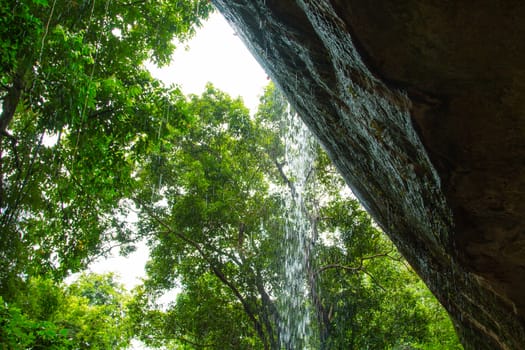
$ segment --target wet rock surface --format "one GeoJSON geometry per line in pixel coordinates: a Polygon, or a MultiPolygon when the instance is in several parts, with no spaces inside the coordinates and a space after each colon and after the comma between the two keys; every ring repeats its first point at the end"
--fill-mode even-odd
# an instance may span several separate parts
{"type": "Polygon", "coordinates": [[[385,1],[323,0],[213,0],[215,4],[233,26],[272,78],[283,90],[306,123],[316,135],[352,189],[451,314],[467,349],[524,349],[525,340],[525,115],[525,3],[518,1],[485,1],[469,2],[418,0],[385,1]]]}

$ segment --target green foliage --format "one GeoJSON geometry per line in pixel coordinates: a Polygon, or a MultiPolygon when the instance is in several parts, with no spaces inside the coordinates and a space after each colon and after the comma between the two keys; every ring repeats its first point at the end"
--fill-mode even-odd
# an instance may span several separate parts
{"type": "Polygon", "coordinates": [[[125,2],[121,1],[26,1],[4,1],[0,6],[0,99],[2,103],[0,123],[0,292],[9,301],[23,281],[20,276],[52,274],[59,279],[74,271],[80,270],[94,256],[106,254],[110,246],[120,245],[123,251],[130,251],[136,238],[131,227],[123,221],[131,209],[130,201],[140,184],[134,175],[137,166],[152,149],[160,148],[158,131],[162,124],[183,131],[188,125],[188,115],[177,107],[183,97],[176,87],[167,88],[150,76],[143,64],[148,58],[158,64],[167,64],[175,47],[174,38],[182,41],[192,36],[196,28],[212,9],[208,1],[198,0],[125,2]],[[170,120],[165,122],[169,110],[170,120]]]}
{"type": "Polygon", "coordinates": [[[75,282],[68,286],[59,285],[49,279],[41,278],[32,278],[26,288],[18,294],[16,300],[8,304],[0,296],[0,322],[2,326],[0,332],[0,343],[3,349],[35,349],[39,348],[54,349],[123,349],[127,347],[131,338],[126,308],[128,297],[124,289],[115,282],[113,275],[81,275],[75,282]]]}
{"type": "Polygon", "coordinates": [[[31,279],[25,291],[21,291],[13,302],[8,304],[1,300],[2,304],[1,317],[2,330],[0,336],[2,346],[6,349],[35,349],[39,348],[54,349],[122,349],[127,347],[131,338],[126,310],[127,294],[122,287],[115,282],[112,275],[81,275],[77,281],[68,286],[58,285],[50,279],[40,278],[31,279]]]}
{"type": "MultiPolygon", "coordinates": [[[[178,296],[174,305],[167,314],[167,326],[172,326],[172,329],[178,329],[178,333],[186,337],[193,334],[194,343],[201,342],[209,346],[213,344],[213,348],[244,349],[262,348],[261,344],[250,325],[249,320],[230,289],[213,275],[206,273],[188,282],[185,286],[185,291],[178,296]]],[[[184,338],[187,344],[189,339],[184,338]]]]}
{"type": "Polygon", "coordinates": [[[23,60],[23,55],[26,47],[33,45],[41,35],[43,28],[42,21],[36,16],[34,12],[47,6],[46,1],[32,1],[32,3],[16,1],[3,1],[0,5],[0,53],[0,73],[0,86],[4,87],[13,83],[13,74],[17,71],[19,63],[23,60]]]}
{"type": "Polygon", "coordinates": [[[65,288],[66,301],[61,304],[53,322],[64,325],[71,331],[75,343],[80,348],[107,349],[123,349],[128,347],[132,335],[129,330],[129,326],[126,309],[126,305],[128,301],[128,295],[124,288],[115,281],[113,275],[81,275],[76,282],[65,288]]]}
{"type": "MultiPolygon", "coordinates": [[[[163,129],[163,142],[140,172],[144,192],[139,196],[141,234],[149,239],[151,258],[147,265],[148,279],[133,299],[134,324],[141,339],[152,347],[166,345],[188,349],[208,348],[263,349],[280,349],[279,328],[280,311],[275,301],[284,283],[279,262],[283,257],[281,241],[284,236],[281,193],[292,189],[284,171],[284,147],[282,143],[283,115],[288,109],[285,101],[272,85],[266,90],[258,113],[251,118],[240,102],[209,86],[202,96],[192,96],[182,108],[191,116],[189,129],[184,133],[163,129]],[[175,289],[178,293],[175,301],[165,309],[155,304],[158,297],[175,289]]],[[[314,165],[314,171],[305,194],[307,215],[316,225],[318,236],[312,240],[309,269],[313,289],[311,304],[318,319],[310,326],[317,330],[316,346],[326,349],[386,349],[448,347],[460,347],[448,318],[440,306],[352,196],[324,153],[320,153],[314,165]]]]}
{"type": "MultiPolygon", "coordinates": [[[[278,328],[281,315],[275,301],[284,283],[279,262],[284,254],[280,243],[284,236],[281,193],[292,190],[284,171],[283,116],[290,108],[274,86],[267,87],[257,114],[251,117],[240,99],[233,99],[209,85],[203,95],[186,98],[176,87],[166,87],[151,77],[142,64],[149,59],[159,65],[167,64],[175,47],[173,39],[187,40],[212,9],[208,0],[153,1],[65,1],[27,0],[0,3],[0,262],[0,338],[3,348],[110,349],[125,348],[134,334],[148,344],[181,349],[281,349],[278,328]],[[136,239],[146,238],[152,251],[145,285],[136,289],[132,300],[111,276],[84,275],[69,286],[56,283],[72,271],[79,271],[93,258],[106,253],[117,244],[123,252],[130,252],[136,239]],[[179,297],[164,310],[155,303],[159,295],[176,288],[179,297]],[[124,220],[133,209],[138,209],[138,231],[124,220]]],[[[311,242],[309,269],[312,306],[318,318],[314,324],[321,348],[334,349],[460,348],[447,315],[348,192],[325,154],[319,153],[303,209],[314,224],[318,234],[311,242]]]]}
{"type": "Polygon", "coordinates": [[[151,298],[144,289],[136,290],[136,296],[131,304],[131,314],[137,317],[134,321],[135,329],[135,334],[140,334],[140,338],[149,346],[187,349],[200,348],[229,349],[254,349],[263,347],[253,330],[250,321],[236,297],[227,286],[210,273],[205,273],[188,280],[183,291],[178,294],[175,302],[168,307],[167,311],[163,312],[159,310],[157,305],[151,304],[151,298]]]}
{"type": "MultiPolygon", "coordinates": [[[[163,129],[165,143],[152,155],[149,163],[139,172],[144,191],[140,196],[141,212],[139,220],[142,235],[148,238],[152,257],[147,267],[150,278],[146,286],[151,294],[172,288],[181,282],[184,286],[183,294],[174,307],[177,311],[169,310],[169,318],[182,312],[184,319],[195,320],[191,325],[183,322],[177,323],[183,331],[171,331],[188,346],[192,342],[200,344],[213,343],[215,348],[243,348],[256,342],[276,342],[269,318],[276,316],[264,310],[269,307],[263,300],[264,266],[270,264],[271,256],[257,255],[259,245],[269,239],[261,223],[270,215],[275,215],[278,204],[275,198],[267,196],[268,184],[260,168],[266,155],[256,141],[258,136],[257,127],[240,100],[235,100],[209,85],[202,96],[192,96],[184,108],[191,117],[190,126],[186,133],[173,132],[168,128],[163,129]],[[235,327],[226,328],[222,323],[214,324],[203,316],[211,317],[212,308],[224,307],[235,316],[235,327]],[[205,281],[223,287],[214,289],[217,295],[203,297],[205,281]],[[255,280],[255,275],[261,275],[263,279],[255,280]],[[208,300],[206,307],[201,304],[204,299],[208,300]],[[199,305],[198,309],[188,305],[199,305]],[[200,309],[208,311],[199,314],[200,309]]],[[[224,310],[216,310],[212,312],[225,317],[224,310]]],[[[169,339],[169,332],[163,328],[161,333],[169,339]]]]}
{"type": "Polygon", "coordinates": [[[71,348],[71,343],[68,337],[68,333],[67,329],[59,329],[54,323],[47,321],[36,321],[25,316],[20,309],[15,306],[8,305],[0,295],[0,344],[2,349],[22,349],[35,348],[58,349],[67,349],[71,348]]]}

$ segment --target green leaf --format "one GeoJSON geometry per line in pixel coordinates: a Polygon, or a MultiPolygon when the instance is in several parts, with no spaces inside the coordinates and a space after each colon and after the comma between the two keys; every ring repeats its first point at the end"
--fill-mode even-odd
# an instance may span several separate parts
{"type": "Polygon", "coordinates": [[[40,5],[46,7],[48,6],[48,0],[32,0],[33,3],[37,5],[40,5]]]}

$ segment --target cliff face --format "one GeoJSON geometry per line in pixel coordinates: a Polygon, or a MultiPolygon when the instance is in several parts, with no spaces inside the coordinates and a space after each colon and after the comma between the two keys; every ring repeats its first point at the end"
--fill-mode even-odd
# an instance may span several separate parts
{"type": "Polygon", "coordinates": [[[523,349],[525,342],[525,103],[525,4],[519,0],[503,2],[484,0],[474,2],[419,0],[383,1],[325,0],[213,0],[215,4],[243,39],[274,81],[281,87],[307,124],[317,136],[352,189],[451,314],[467,349],[523,349]]]}

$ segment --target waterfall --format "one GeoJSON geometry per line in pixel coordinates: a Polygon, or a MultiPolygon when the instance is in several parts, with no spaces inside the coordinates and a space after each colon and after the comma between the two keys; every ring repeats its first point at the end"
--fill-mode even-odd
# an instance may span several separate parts
{"type": "Polygon", "coordinates": [[[311,348],[312,330],[312,319],[309,300],[308,267],[309,255],[312,238],[312,229],[306,209],[304,197],[308,181],[313,169],[315,157],[313,137],[302,121],[295,113],[287,112],[286,131],[284,136],[285,152],[285,164],[281,172],[289,189],[283,192],[285,207],[285,235],[282,245],[282,250],[284,254],[284,279],[279,302],[281,311],[280,334],[281,344],[288,350],[302,350],[311,348]]]}

